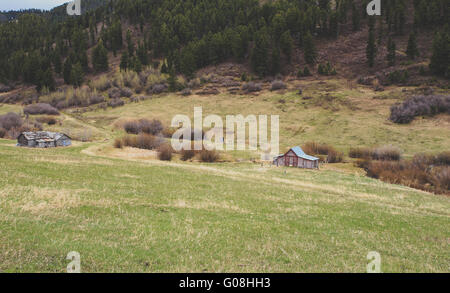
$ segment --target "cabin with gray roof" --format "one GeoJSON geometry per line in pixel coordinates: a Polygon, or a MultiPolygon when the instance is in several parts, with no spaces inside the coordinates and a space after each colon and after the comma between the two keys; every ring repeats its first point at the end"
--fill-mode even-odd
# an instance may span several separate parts
{"type": "Polygon", "coordinates": [[[285,154],[280,155],[274,159],[274,165],[279,166],[293,167],[309,169],[319,169],[319,158],[308,155],[303,151],[301,147],[297,146],[292,148],[285,154]]]}
{"type": "Polygon", "coordinates": [[[71,138],[65,134],[61,133],[57,133],[44,131],[40,131],[38,132],[24,132],[19,135],[18,140],[18,146],[29,147],[43,148],[62,147],[71,146],[71,138]]]}

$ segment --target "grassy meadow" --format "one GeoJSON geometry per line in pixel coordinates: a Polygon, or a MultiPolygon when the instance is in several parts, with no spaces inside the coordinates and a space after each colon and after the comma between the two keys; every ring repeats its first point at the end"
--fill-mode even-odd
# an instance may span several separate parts
{"type": "Polygon", "coordinates": [[[150,160],[113,158],[101,153],[103,146],[98,143],[76,143],[72,148],[58,149],[36,149],[16,148],[13,141],[0,140],[0,272],[64,272],[68,262],[65,257],[71,250],[81,253],[81,272],[365,272],[368,251],[378,251],[382,256],[382,272],[448,272],[450,260],[448,250],[450,235],[450,199],[400,186],[386,184],[351,171],[343,172],[328,169],[317,171],[277,168],[246,163],[229,163],[209,165],[197,163],[165,162],[150,160]]]}

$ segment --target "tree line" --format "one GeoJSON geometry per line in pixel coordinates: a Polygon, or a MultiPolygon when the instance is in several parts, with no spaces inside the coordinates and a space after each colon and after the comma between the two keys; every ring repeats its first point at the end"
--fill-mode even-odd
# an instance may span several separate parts
{"type": "MultiPolygon", "coordinates": [[[[303,49],[305,62],[314,66],[317,56],[315,41],[319,38],[338,38],[343,26],[350,25],[354,31],[361,30],[367,22],[370,28],[367,53],[369,62],[376,55],[377,39],[384,36],[384,29],[393,34],[404,34],[406,17],[410,7],[407,0],[382,1],[383,15],[378,26],[365,12],[368,0],[281,0],[262,4],[257,0],[94,0],[96,9],[88,10],[79,17],[64,16],[60,7],[49,14],[31,13],[20,14],[16,21],[0,23],[0,81],[10,80],[21,81],[37,85],[38,89],[55,87],[55,76],[63,77],[67,84],[80,85],[87,73],[105,71],[109,68],[108,53],[120,54],[120,69],[139,71],[154,60],[165,60],[164,67],[167,72],[179,72],[191,78],[195,71],[203,67],[230,59],[249,63],[258,76],[274,75],[280,72],[283,65],[289,63],[296,48],[303,49]]],[[[414,21],[415,31],[443,26],[449,22],[448,12],[449,0],[414,0],[414,21]]],[[[448,75],[448,27],[436,34],[432,67],[437,74],[448,75]]],[[[410,53],[415,54],[413,39],[410,53]]]]}

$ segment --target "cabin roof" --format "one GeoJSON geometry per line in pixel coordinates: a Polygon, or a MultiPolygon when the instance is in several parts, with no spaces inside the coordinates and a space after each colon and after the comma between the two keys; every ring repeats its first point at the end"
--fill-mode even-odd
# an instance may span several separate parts
{"type": "MultiPolygon", "coordinates": [[[[308,155],[304,152],[300,146],[296,146],[296,147],[291,148],[288,152],[292,150],[295,154],[296,155],[301,158],[312,161],[316,161],[320,159],[313,156],[308,155]]],[[[287,153],[285,154],[280,154],[277,158],[285,156],[287,153]]]]}
{"type": "Polygon", "coordinates": [[[23,132],[22,134],[25,138],[29,140],[44,141],[50,141],[59,140],[61,137],[65,136],[70,139],[70,137],[62,133],[58,133],[45,131],[40,131],[38,132],[23,132]]]}

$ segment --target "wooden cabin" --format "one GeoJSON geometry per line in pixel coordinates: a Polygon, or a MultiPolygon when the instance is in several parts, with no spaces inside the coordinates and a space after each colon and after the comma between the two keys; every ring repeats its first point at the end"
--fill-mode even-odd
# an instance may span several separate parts
{"type": "Polygon", "coordinates": [[[290,149],[287,153],[274,158],[274,165],[279,166],[294,167],[298,168],[313,169],[319,169],[319,158],[308,155],[303,151],[301,147],[297,146],[290,149]]]}
{"type": "Polygon", "coordinates": [[[24,132],[19,135],[18,140],[18,146],[28,147],[45,148],[60,147],[71,146],[71,138],[64,134],[60,133],[56,133],[44,131],[38,132],[24,132]]]}

